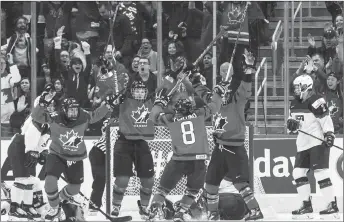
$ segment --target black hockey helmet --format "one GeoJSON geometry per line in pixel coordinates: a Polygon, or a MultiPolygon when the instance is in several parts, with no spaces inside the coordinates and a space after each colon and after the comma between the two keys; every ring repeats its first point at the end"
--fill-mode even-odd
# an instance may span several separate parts
{"type": "Polygon", "coordinates": [[[178,100],[174,107],[175,112],[178,114],[180,114],[184,116],[190,115],[192,112],[193,106],[190,100],[183,98],[182,98],[178,100]]]}
{"type": "Polygon", "coordinates": [[[66,119],[72,121],[76,121],[80,114],[80,105],[78,101],[75,98],[71,97],[67,97],[69,98],[65,98],[62,103],[62,111],[66,119]]]}

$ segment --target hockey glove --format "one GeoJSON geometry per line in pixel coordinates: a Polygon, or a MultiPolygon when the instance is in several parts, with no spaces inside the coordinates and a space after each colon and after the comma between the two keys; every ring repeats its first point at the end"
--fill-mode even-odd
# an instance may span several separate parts
{"type": "Polygon", "coordinates": [[[122,103],[123,103],[124,99],[124,95],[122,94],[118,94],[120,95],[115,95],[107,96],[106,98],[106,102],[109,106],[110,104],[110,107],[114,109],[117,106],[122,103]]]}
{"type": "Polygon", "coordinates": [[[288,119],[287,122],[287,129],[291,130],[289,131],[294,131],[298,130],[300,125],[299,123],[300,122],[294,119],[288,119]]]}
{"type": "Polygon", "coordinates": [[[335,137],[333,132],[326,132],[324,135],[324,142],[323,144],[327,147],[329,148],[333,146],[335,137]]]}
{"type": "Polygon", "coordinates": [[[161,90],[156,93],[156,97],[155,100],[154,105],[158,105],[164,108],[164,107],[168,106],[167,105],[170,101],[171,97],[166,94],[167,90],[166,88],[162,88],[161,90]]]}
{"type": "Polygon", "coordinates": [[[47,84],[44,89],[40,97],[39,101],[39,105],[45,107],[49,105],[53,99],[56,93],[54,89],[54,88],[53,84],[47,84]]]}
{"type": "Polygon", "coordinates": [[[221,84],[215,86],[213,90],[214,93],[217,93],[220,97],[224,97],[222,96],[227,92],[227,88],[226,85],[225,85],[221,83],[221,84]]]}
{"type": "Polygon", "coordinates": [[[40,154],[38,159],[38,163],[41,165],[44,165],[46,161],[48,153],[49,153],[48,150],[43,150],[40,154]]]}
{"type": "Polygon", "coordinates": [[[24,166],[29,168],[34,167],[35,167],[38,161],[40,154],[39,156],[39,152],[35,151],[27,151],[29,152],[25,153],[25,159],[24,166]]]}

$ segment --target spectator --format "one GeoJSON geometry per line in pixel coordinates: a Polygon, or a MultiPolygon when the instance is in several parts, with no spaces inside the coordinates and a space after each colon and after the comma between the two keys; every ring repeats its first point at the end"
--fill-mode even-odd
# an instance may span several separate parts
{"type": "Polygon", "coordinates": [[[142,81],[146,86],[148,90],[148,96],[153,96],[157,87],[157,76],[153,74],[150,70],[150,66],[149,61],[147,58],[140,58],[139,62],[138,73],[130,78],[129,81],[129,87],[133,82],[138,81],[142,81]]]}
{"type": "Polygon", "coordinates": [[[19,71],[17,67],[14,63],[12,54],[8,54],[8,66],[6,63],[6,59],[2,54],[0,57],[0,61],[1,67],[0,65],[1,77],[1,136],[11,136],[12,132],[11,128],[9,124],[10,117],[15,110],[14,106],[12,93],[14,85],[20,81],[21,77],[19,71]]]}
{"type": "Polygon", "coordinates": [[[171,71],[175,71],[174,67],[175,65],[176,60],[179,56],[183,56],[184,54],[184,47],[182,43],[180,41],[171,39],[166,41],[165,41],[163,53],[164,52],[166,53],[163,58],[164,62],[165,70],[165,74],[171,71]]]}
{"type": "Polygon", "coordinates": [[[136,55],[133,57],[132,65],[131,63],[130,76],[131,76],[137,73],[138,72],[138,68],[139,64],[140,56],[136,55]]]}
{"type": "Polygon", "coordinates": [[[213,88],[213,73],[212,54],[213,53],[209,52],[208,53],[204,55],[202,65],[201,63],[200,69],[200,73],[205,77],[207,85],[208,88],[211,89],[213,88]]]}
{"type": "Polygon", "coordinates": [[[15,34],[11,36],[8,42],[6,49],[6,53],[11,53],[13,56],[13,60],[14,62],[17,66],[19,70],[22,77],[30,77],[31,69],[31,40],[30,36],[27,32],[28,28],[28,20],[24,17],[20,17],[15,21],[16,29],[15,34]]]}
{"type": "Polygon", "coordinates": [[[338,75],[332,72],[328,75],[327,80],[327,86],[325,91],[324,94],[331,117],[333,121],[335,132],[336,133],[342,134],[343,132],[343,118],[342,120],[343,112],[343,95],[340,88],[339,83],[340,85],[340,75],[338,75]]]}
{"type": "Polygon", "coordinates": [[[72,58],[70,63],[71,67],[68,72],[68,78],[66,81],[66,95],[69,96],[73,96],[79,103],[81,107],[86,108],[84,107],[88,104],[87,93],[87,89],[86,74],[82,71],[83,69],[83,64],[80,58],[76,57],[72,58]]]}
{"type": "Polygon", "coordinates": [[[144,5],[139,2],[129,1],[125,1],[119,4],[118,14],[120,14],[124,15],[129,19],[130,23],[130,27],[132,31],[133,35],[133,49],[136,53],[139,49],[141,40],[145,37],[145,22],[149,22],[150,18],[150,16],[144,5]]]}
{"type": "Polygon", "coordinates": [[[343,33],[344,26],[343,21],[343,15],[340,14],[336,16],[335,21],[335,29],[338,35],[344,34],[343,33]]]}
{"type": "Polygon", "coordinates": [[[309,34],[308,37],[308,41],[310,45],[308,49],[308,55],[312,56],[317,53],[321,54],[324,59],[325,64],[329,63],[330,58],[334,59],[337,55],[336,48],[338,44],[338,37],[336,32],[332,26],[328,22],[325,26],[324,30],[323,39],[321,47],[317,48],[313,37],[309,34]]]}
{"type": "Polygon", "coordinates": [[[62,27],[64,27],[63,29],[64,35],[67,39],[71,39],[71,33],[72,31],[70,26],[71,14],[72,10],[73,2],[65,2],[54,1],[50,2],[43,2],[43,15],[45,19],[45,25],[46,23],[45,29],[44,48],[44,52],[45,58],[49,58],[47,63],[53,64],[53,59],[54,39],[57,35],[58,30],[62,27]]]}
{"type": "Polygon", "coordinates": [[[116,86],[120,93],[126,87],[129,78],[127,69],[119,62],[113,57],[113,49],[112,45],[108,45],[105,54],[104,60],[99,61],[95,66],[93,72],[93,76],[88,87],[88,98],[92,100],[94,106],[101,102],[101,99],[105,96],[114,92],[116,86]],[[117,86],[116,83],[115,74],[117,78],[117,86]]]}
{"type": "Polygon", "coordinates": [[[74,32],[77,39],[73,39],[71,40],[80,42],[83,41],[87,42],[90,46],[90,52],[95,53],[97,48],[96,44],[100,34],[99,31],[99,13],[97,9],[97,4],[93,1],[79,1],[74,4],[74,8],[75,22],[72,27],[72,31],[74,32]]]}
{"type": "Polygon", "coordinates": [[[332,17],[332,21],[333,25],[335,23],[335,19],[337,15],[342,14],[343,2],[341,1],[325,1],[325,4],[327,9],[331,15],[332,17]]]}
{"type": "Polygon", "coordinates": [[[12,128],[12,132],[15,133],[20,133],[20,129],[22,125],[25,121],[27,117],[30,113],[31,111],[30,106],[31,108],[31,101],[30,86],[30,82],[28,78],[22,78],[20,82],[20,88],[18,98],[14,100],[14,104],[15,110],[11,116],[10,119],[10,124],[12,128]]]}
{"type": "Polygon", "coordinates": [[[100,36],[97,45],[98,50],[97,55],[102,55],[105,50],[104,49],[110,44],[114,44],[116,49],[115,57],[117,61],[119,61],[127,68],[129,68],[131,64],[131,60],[132,56],[136,53],[133,47],[133,43],[134,35],[131,28],[130,20],[124,14],[118,13],[115,20],[115,24],[113,26],[113,31],[112,35],[114,43],[109,43],[110,31],[110,26],[114,12],[107,8],[107,4],[104,2],[100,2],[98,6],[100,25],[99,32],[100,36]]]}
{"type": "Polygon", "coordinates": [[[306,60],[302,62],[299,68],[296,73],[292,76],[292,80],[296,78],[296,77],[305,73],[310,75],[313,79],[314,83],[313,87],[317,93],[323,93],[326,87],[326,81],[327,77],[326,72],[326,67],[330,67],[330,63],[328,63],[325,67],[324,59],[320,53],[316,53],[311,57],[308,56],[306,60]]]}
{"type": "Polygon", "coordinates": [[[158,71],[158,62],[159,64],[158,57],[159,59],[157,52],[156,52],[152,50],[152,46],[150,42],[147,38],[143,38],[145,39],[142,39],[142,43],[139,52],[138,50],[138,55],[142,58],[146,58],[149,60],[150,64],[150,70],[153,74],[157,75],[158,71]]]}
{"type": "Polygon", "coordinates": [[[64,83],[62,78],[57,78],[59,79],[54,79],[53,82],[56,93],[55,97],[59,100],[62,101],[62,100],[65,96],[65,91],[63,85],[64,87],[64,83]]]}

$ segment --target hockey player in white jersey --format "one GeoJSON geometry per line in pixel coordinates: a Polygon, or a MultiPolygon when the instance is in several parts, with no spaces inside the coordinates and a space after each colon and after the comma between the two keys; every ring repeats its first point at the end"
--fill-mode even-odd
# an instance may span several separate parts
{"type": "Polygon", "coordinates": [[[30,115],[21,127],[21,134],[15,134],[8,148],[8,156],[15,180],[10,192],[10,200],[11,200],[9,213],[9,219],[12,220],[17,221],[21,218],[26,218],[30,220],[40,220],[41,216],[37,210],[44,206],[42,188],[40,185],[40,180],[35,177],[36,173],[36,166],[38,162],[44,165],[47,148],[48,139],[50,138],[49,126],[46,124],[40,124],[34,121],[30,115]]]}
{"type": "Polygon", "coordinates": [[[321,218],[326,215],[337,216],[338,210],[336,198],[334,195],[332,183],[330,178],[329,165],[330,149],[333,145],[335,137],[333,123],[331,118],[324,98],[316,94],[313,88],[313,79],[308,75],[300,75],[293,82],[294,99],[290,105],[290,117],[287,122],[287,128],[291,131],[295,133],[299,131],[296,141],[297,151],[293,173],[296,188],[299,196],[303,203],[300,208],[292,212],[293,218],[309,218],[313,217],[313,211],[311,199],[311,190],[307,174],[310,169],[314,170],[314,175],[317,182],[323,195],[324,201],[327,207],[319,212],[321,218]],[[323,142],[301,132],[303,131],[323,140],[323,142]]]}

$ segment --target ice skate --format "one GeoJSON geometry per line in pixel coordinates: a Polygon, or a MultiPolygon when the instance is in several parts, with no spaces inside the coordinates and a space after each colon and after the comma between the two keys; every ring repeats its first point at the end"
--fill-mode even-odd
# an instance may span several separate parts
{"type": "Polygon", "coordinates": [[[338,215],[339,210],[337,206],[337,200],[335,196],[335,200],[330,202],[325,210],[323,210],[319,212],[320,215],[320,219],[339,219],[340,217],[339,213],[338,215]]]}
{"type": "Polygon", "coordinates": [[[145,206],[141,205],[141,201],[139,199],[137,202],[139,209],[139,213],[141,217],[141,219],[146,221],[147,220],[149,219],[149,214],[150,216],[148,206],[145,206]]]}
{"type": "Polygon", "coordinates": [[[299,209],[292,211],[292,218],[295,219],[312,219],[314,217],[313,214],[313,210],[311,200],[311,198],[310,197],[308,201],[303,201],[303,203],[301,207],[299,209]]]}
{"type": "Polygon", "coordinates": [[[50,207],[50,208],[45,216],[45,221],[53,221],[59,217],[61,212],[61,208],[62,207],[58,206],[54,208],[52,207],[50,207]]]}
{"type": "Polygon", "coordinates": [[[221,220],[220,219],[220,215],[218,211],[211,211],[213,212],[209,212],[208,215],[208,220],[215,221],[221,220]]]}
{"type": "Polygon", "coordinates": [[[155,203],[152,203],[149,210],[149,214],[150,214],[148,219],[147,221],[163,220],[165,219],[164,214],[163,207],[159,203],[153,202],[155,203]]]}
{"type": "Polygon", "coordinates": [[[28,220],[28,216],[27,212],[20,207],[19,204],[15,203],[11,203],[10,205],[10,209],[8,213],[9,219],[8,217],[8,221],[26,221],[28,220]]]}
{"type": "Polygon", "coordinates": [[[5,215],[9,212],[10,208],[10,202],[8,201],[2,201],[1,204],[1,215],[5,215]]]}
{"type": "Polygon", "coordinates": [[[264,217],[259,207],[254,209],[249,210],[248,214],[245,217],[245,221],[253,221],[262,220],[264,217]]]}
{"type": "Polygon", "coordinates": [[[25,210],[26,214],[27,212],[27,218],[31,220],[37,221],[41,221],[41,214],[39,214],[33,206],[23,206],[22,209],[25,210]]]}
{"type": "Polygon", "coordinates": [[[113,205],[113,209],[111,213],[111,216],[114,217],[118,217],[119,215],[120,210],[121,206],[119,205],[113,205]]]}
{"type": "Polygon", "coordinates": [[[174,222],[182,222],[191,220],[191,216],[188,211],[187,211],[184,209],[180,207],[180,208],[177,209],[177,211],[174,216],[173,219],[174,222]]]}
{"type": "Polygon", "coordinates": [[[94,205],[95,204],[89,204],[89,208],[88,213],[89,216],[95,216],[99,213],[98,212],[99,207],[94,205]]]}

